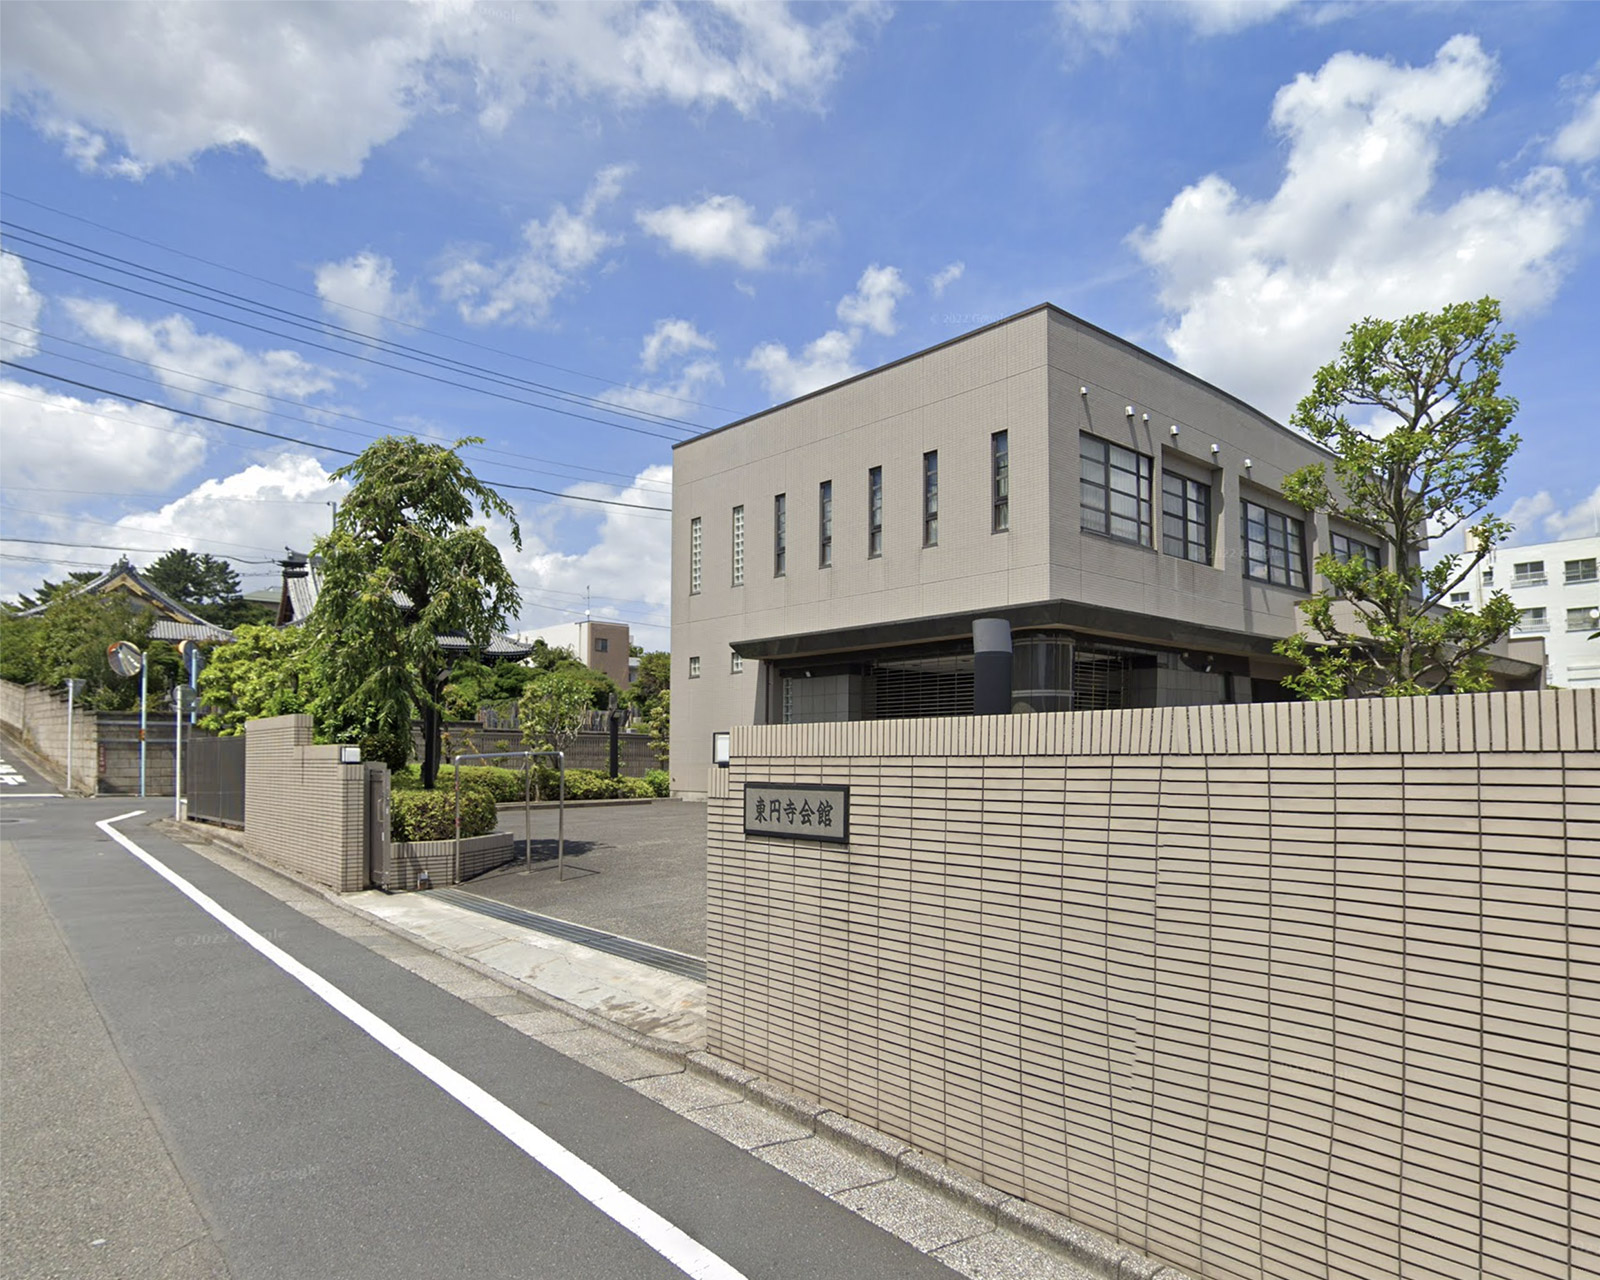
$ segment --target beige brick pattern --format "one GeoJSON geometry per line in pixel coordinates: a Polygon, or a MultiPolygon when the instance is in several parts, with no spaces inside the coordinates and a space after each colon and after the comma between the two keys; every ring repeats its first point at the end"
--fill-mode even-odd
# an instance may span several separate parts
{"type": "Polygon", "coordinates": [[[734,728],[732,766],[708,788],[709,1042],[712,1051],[1025,1198],[1211,1280],[1600,1276],[1600,690],[1405,700],[1180,708],[1015,717],[734,728]],[[742,835],[743,787],[796,779],[851,786],[851,841],[843,847],[742,835]]]}
{"type": "Polygon", "coordinates": [[[295,715],[250,721],[246,725],[245,842],[252,855],[280,865],[298,878],[341,892],[352,892],[367,887],[364,834],[366,765],[339,763],[339,746],[313,746],[311,717],[295,715]]]}
{"type": "MultiPolygon", "coordinates": [[[[66,695],[36,685],[28,686],[0,680],[0,725],[61,770],[64,778],[67,764],[68,717],[66,695]]],[[[72,724],[73,790],[94,793],[99,738],[96,713],[85,709],[80,703],[73,708],[72,724]]],[[[167,788],[170,794],[170,771],[167,788]]]]}

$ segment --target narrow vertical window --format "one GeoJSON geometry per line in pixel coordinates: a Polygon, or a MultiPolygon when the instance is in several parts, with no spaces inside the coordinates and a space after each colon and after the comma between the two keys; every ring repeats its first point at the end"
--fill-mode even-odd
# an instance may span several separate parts
{"type": "Polygon", "coordinates": [[[699,656],[691,656],[689,659],[689,679],[699,678],[701,674],[701,660],[699,656]]]}
{"type": "Polygon", "coordinates": [[[737,586],[742,585],[744,578],[744,507],[740,505],[733,508],[732,515],[732,585],[737,586]]]}
{"type": "Polygon", "coordinates": [[[730,670],[730,674],[741,674],[743,670],[743,658],[738,652],[734,651],[731,655],[730,670]]]}
{"type": "Polygon", "coordinates": [[[1163,534],[1162,549],[1165,554],[1201,563],[1209,563],[1211,559],[1211,486],[1168,471],[1163,471],[1163,534]]]}
{"type": "Polygon", "coordinates": [[[938,456],[936,451],[930,451],[923,455],[924,487],[923,516],[923,547],[932,547],[938,545],[938,456]]]}
{"type": "Polygon", "coordinates": [[[876,466],[869,469],[869,484],[868,507],[869,512],[868,533],[868,558],[876,558],[882,556],[883,540],[883,495],[882,466],[876,466]]]}
{"type": "Polygon", "coordinates": [[[690,595],[699,594],[702,587],[702,521],[699,516],[691,519],[690,532],[690,595]]]}
{"type": "Polygon", "coordinates": [[[819,487],[819,567],[827,568],[832,566],[833,538],[833,503],[832,484],[831,480],[822,482],[819,487]]]}
{"type": "Polygon", "coordinates": [[[1007,532],[1009,528],[1009,475],[1008,432],[1000,431],[991,436],[992,470],[992,531],[996,533],[1007,532]]]}
{"type": "Polygon", "coordinates": [[[774,500],[774,576],[779,577],[786,576],[786,546],[787,542],[786,519],[786,494],[778,494],[774,500]]]}

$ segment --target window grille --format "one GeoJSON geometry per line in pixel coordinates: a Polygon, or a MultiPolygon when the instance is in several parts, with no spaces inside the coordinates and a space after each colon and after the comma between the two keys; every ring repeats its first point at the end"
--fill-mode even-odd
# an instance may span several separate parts
{"type": "Polygon", "coordinates": [[[778,494],[774,500],[774,576],[779,577],[786,576],[786,494],[778,494]]]}
{"type": "Polygon", "coordinates": [[[1171,472],[1163,472],[1163,553],[1200,563],[1211,563],[1210,526],[1211,486],[1171,472]]]}
{"type": "Polygon", "coordinates": [[[1544,562],[1540,561],[1513,563],[1512,587],[1531,587],[1548,585],[1544,562]]]}
{"type": "Polygon", "coordinates": [[[1539,632],[1547,632],[1549,628],[1549,622],[1546,607],[1535,607],[1521,610],[1520,617],[1515,629],[1520,632],[1534,633],[1539,632]]]}
{"type": "Polygon", "coordinates": [[[883,493],[882,466],[869,468],[869,490],[868,505],[869,513],[868,536],[868,555],[870,559],[882,556],[883,540],[883,493]]]}
{"type": "Polygon", "coordinates": [[[971,657],[953,656],[880,665],[874,669],[873,719],[922,718],[973,714],[974,678],[971,657]]]}
{"type": "Polygon", "coordinates": [[[702,587],[702,521],[699,516],[691,519],[690,536],[690,594],[700,594],[702,587]]]}
{"type": "Polygon", "coordinates": [[[831,481],[823,481],[819,487],[819,567],[827,568],[832,566],[833,536],[833,498],[831,481]]]}
{"type": "Polygon", "coordinates": [[[993,434],[991,438],[992,470],[992,532],[1000,533],[1009,531],[1009,465],[1008,432],[1002,431],[993,434]]]}
{"type": "Polygon", "coordinates": [[[1247,500],[1243,502],[1244,516],[1245,575],[1250,578],[1304,590],[1308,586],[1304,549],[1304,526],[1302,521],[1247,500]]]}
{"type": "Polygon", "coordinates": [[[1078,711],[1119,709],[1122,705],[1124,662],[1120,655],[1114,654],[1087,652],[1080,649],[1074,656],[1072,676],[1073,709],[1078,711]]]}
{"type": "Polygon", "coordinates": [[[733,508],[732,515],[732,585],[737,586],[742,585],[744,578],[744,507],[740,505],[733,508]]]}
{"type": "Polygon", "coordinates": [[[938,542],[938,456],[936,451],[931,451],[924,454],[923,546],[928,547],[936,546],[938,542]]]}
{"type": "Polygon", "coordinates": [[[1083,530],[1144,546],[1152,546],[1153,462],[1150,457],[1088,435],[1080,436],[1080,466],[1081,526],[1083,530]]]}

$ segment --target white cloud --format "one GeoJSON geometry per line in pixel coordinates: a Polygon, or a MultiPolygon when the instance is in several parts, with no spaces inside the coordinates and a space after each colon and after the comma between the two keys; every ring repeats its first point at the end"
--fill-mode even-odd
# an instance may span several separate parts
{"type": "Polygon", "coordinates": [[[342,499],[349,487],[345,481],[333,481],[315,458],[303,455],[285,455],[220,478],[209,478],[189,492],[150,512],[128,515],[118,521],[118,527],[141,535],[127,540],[143,545],[187,546],[205,550],[218,540],[234,548],[228,558],[249,557],[251,547],[259,550],[261,557],[281,556],[283,548],[308,551],[314,539],[329,532],[333,512],[326,503],[342,499]]]}
{"type": "Polygon", "coordinates": [[[965,266],[963,261],[956,261],[949,264],[929,278],[928,287],[933,296],[940,297],[946,289],[964,275],[965,266]]]}
{"type": "MultiPolygon", "coordinates": [[[[597,507],[598,523],[587,546],[578,551],[557,551],[540,531],[568,521],[574,515],[573,504],[548,504],[522,518],[525,546],[521,554],[506,548],[506,559],[525,595],[520,627],[528,629],[581,618],[585,591],[595,596],[594,615],[650,625],[643,643],[648,647],[666,647],[670,610],[671,553],[668,518],[662,514],[616,507],[597,507]]],[[[671,466],[657,465],[643,469],[631,484],[619,487],[585,484],[571,487],[567,492],[664,508],[663,487],[670,487],[671,466]]],[[[569,529],[563,541],[573,540],[569,529]]]]}
{"type": "Polygon", "coordinates": [[[32,286],[23,260],[14,254],[0,252],[0,322],[0,357],[13,360],[24,359],[39,353],[38,333],[28,331],[37,329],[43,298],[32,286]]]}
{"type": "Polygon", "coordinates": [[[698,331],[692,322],[677,318],[660,319],[644,342],[639,363],[646,372],[656,372],[663,360],[699,350],[714,351],[717,344],[698,331]]]}
{"type": "Polygon", "coordinates": [[[872,264],[862,273],[855,292],[840,300],[836,310],[839,319],[851,327],[868,329],[885,336],[892,336],[897,330],[894,313],[898,300],[910,292],[897,269],[872,264]]]}
{"type": "Polygon", "coordinates": [[[755,210],[738,196],[714,195],[693,206],[673,205],[638,212],[635,219],[645,232],[664,240],[672,250],[692,257],[703,264],[725,259],[751,271],[768,267],[772,252],[795,237],[798,227],[794,214],[787,208],[778,208],[764,225],[755,220],[755,210]]]}
{"type": "Polygon", "coordinates": [[[1186,23],[1196,36],[1225,36],[1273,20],[1294,7],[1298,0],[1145,0],[1057,0],[1056,9],[1058,29],[1069,59],[1081,58],[1087,51],[1107,55],[1115,50],[1123,38],[1150,20],[1186,23]]]}
{"type": "Polygon", "coordinates": [[[1578,110],[1571,121],[1557,135],[1550,147],[1550,157],[1559,161],[1577,164],[1585,164],[1600,158],[1600,90],[1596,90],[1578,110]]]}
{"type": "Polygon", "coordinates": [[[780,403],[843,380],[860,371],[855,352],[866,330],[890,337],[898,330],[894,314],[897,301],[909,291],[897,268],[872,264],[863,271],[855,290],[840,300],[835,312],[848,328],[831,329],[805,346],[798,356],[792,355],[785,344],[770,341],[756,346],[744,366],[760,375],[770,395],[780,403]]]}
{"type": "Polygon", "coordinates": [[[269,409],[269,396],[303,399],[334,389],[338,374],[304,359],[299,353],[285,348],[254,353],[227,339],[197,331],[188,318],[177,314],[151,322],[128,315],[111,302],[68,299],[62,304],[84,334],[130,358],[147,363],[155,377],[172,392],[192,400],[211,394],[257,411],[269,409]]]}
{"type": "Polygon", "coordinates": [[[559,203],[545,221],[532,220],[523,226],[521,251],[496,261],[487,261],[475,253],[457,249],[434,281],[444,299],[455,302],[463,319],[471,324],[535,323],[546,317],[556,296],[575,283],[582,272],[595,263],[604,252],[621,241],[600,228],[595,220],[600,208],[617,198],[627,167],[612,166],[600,171],[575,214],[559,203]]]}
{"type": "Polygon", "coordinates": [[[397,290],[395,266],[389,258],[367,250],[342,261],[323,263],[315,271],[315,286],[325,310],[342,326],[369,337],[378,337],[386,324],[399,323],[416,324],[422,317],[422,311],[414,289],[397,290]]]}
{"type": "Polygon", "coordinates": [[[806,346],[798,357],[791,355],[786,346],[776,342],[763,343],[753,350],[745,367],[761,376],[770,395],[778,402],[790,400],[822,387],[841,381],[861,371],[854,358],[859,333],[830,330],[806,346]]]}
{"type": "Polygon", "coordinates": [[[154,2],[85,8],[16,0],[3,6],[0,70],[6,109],[21,108],[85,170],[135,178],[155,167],[182,164],[211,149],[251,148],[274,177],[300,182],[357,175],[371,151],[397,137],[422,113],[472,109],[485,130],[499,130],[530,97],[605,96],[629,105],[664,100],[688,107],[728,106],[747,115],[770,103],[817,105],[856,43],[857,32],[875,24],[882,10],[866,4],[833,10],[809,23],[783,4],[387,4],[289,5],[154,2]]]}
{"type": "Polygon", "coordinates": [[[1600,484],[1568,508],[1561,508],[1549,491],[1543,490],[1515,501],[1505,516],[1516,528],[1507,545],[1522,545],[1590,536],[1600,533],[1600,484]]]}
{"type": "Polygon", "coordinates": [[[1445,208],[1429,205],[1444,130],[1482,111],[1489,100],[1495,65],[1474,37],[1458,36],[1445,43],[1432,64],[1417,69],[1350,53],[1336,54],[1314,75],[1302,75],[1279,91],[1272,110],[1272,127],[1289,142],[1285,178],[1276,193],[1261,202],[1244,197],[1219,175],[1211,174],[1176,195],[1153,231],[1140,228],[1130,241],[1160,279],[1162,304],[1176,317],[1163,334],[1179,363],[1278,416],[1287,416],[1318,366],[1332,357],[1350,324],[1365,315],[1396,316],[1492,294],[1512,313],[1538,307],[1554,293],[1561,275],[1561,253],[1583,221],[1587,206],[1569,193],[1560,169],[1538,167],[1513,186],[1467,191],[1445,208]]]}
{"type": "Polygon", "coordinates": [[[66,489],[122,492],[161,491],[199,465],[207,454],[206,440],[180,419],[164,411],[108,399],[90,402],[9,380],[0,380],[0,439],[4,439],[3,468],[7,489],[66,489]]]}
{"type": "Polygon", "coordinates": [[[694,400],[708,388],[723,383],[721,363],[707,355],[698,354],[716,352],[716,344],[687,320],[670,318],[659,320],[643,343],[639,365],[645,373],[655,374],[665,366],[678,365],[674,375],[655,383],[608,390],[601,398],[617,405],[680,418],[693,406],[686,403],[694,400]]]}

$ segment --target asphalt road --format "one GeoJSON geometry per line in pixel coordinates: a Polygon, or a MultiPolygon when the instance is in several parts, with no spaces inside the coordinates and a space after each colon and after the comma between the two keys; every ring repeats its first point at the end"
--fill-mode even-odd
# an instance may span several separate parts
{"type": "MultiPolygon", "coordinates": [[[[0,797],[5,1002],[3,1028],[5,1233],[0,1268],[13,1280],[60,1276],[287,1278],[505,1276],[611,1280],[703,1274],[777,1278],[950,1276],[948,1268],[728,1143],[312,920],[151,829],[164,804],[116,824],[136,846],[218,904],[267,945],[256,949],[94,824],[140,806],[138,801],[0,797]],[[326,999],[290,973],[298,962],[332,986],[326,999]],[[504,1134],[537,1147],[530,1124],[549,1139],[542,1164],[504,1134]],[[367,1030],[327,1001],[354,1001],[367,1030]],[[389,1048],[374,1037],[375,1019],[393,1029],[389,1048]],[[492,1095],[486,1104],[459,1077],[492,1095]]],[[[54,788],[6,786],[20,797],[54,788]]]]}

